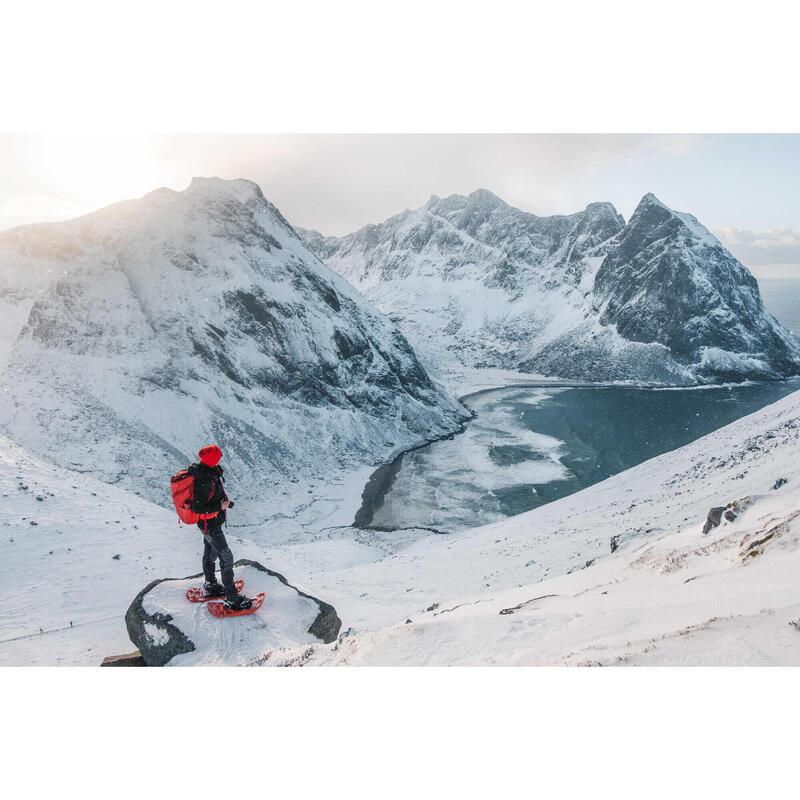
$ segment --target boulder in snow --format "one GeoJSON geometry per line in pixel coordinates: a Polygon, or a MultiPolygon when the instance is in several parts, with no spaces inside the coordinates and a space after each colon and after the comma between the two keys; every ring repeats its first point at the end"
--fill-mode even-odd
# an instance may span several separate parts
{"type": "Polygon", "coordinates": [[[223,619],[213,618],[204,603],[189,603],[184,595],[189,587],[202,584],[202,574],[180,579],[163,579],[152,582],[137,595],[126,614],[126,624],[130,638],[139,649],[147,666],[211,664],[241,665],[254,662],[266,652],[321,641],[328,644],[338,637],[341,621],[332,606],[292,586],[284,576],[267,568],[255,561],[243,559],[234,564],[236,577],[244,580],[243,594],[252,597],[263,591],[266,595],[263,607],[252,615],[223,619]]]}
{"type": "Polygon", "coordinates": [[[739,500],[735,500],[723,507],[714,507],[710,509],[702,531],[704,535],[714,528],[719,526],[723,518],[729,522],[733,522],[748,508],[752,505],[754,501],[752,497],[748,496],[739,500]]]}

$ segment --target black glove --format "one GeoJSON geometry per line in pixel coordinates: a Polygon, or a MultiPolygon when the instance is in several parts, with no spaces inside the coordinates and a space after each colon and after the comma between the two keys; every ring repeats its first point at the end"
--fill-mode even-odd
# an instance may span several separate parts
{"type": "Polygon", "coordinates": [[[227,507],[231,508],[234,507],[234,503],[233,501],[229,501],[229,506],[227,507]]]}

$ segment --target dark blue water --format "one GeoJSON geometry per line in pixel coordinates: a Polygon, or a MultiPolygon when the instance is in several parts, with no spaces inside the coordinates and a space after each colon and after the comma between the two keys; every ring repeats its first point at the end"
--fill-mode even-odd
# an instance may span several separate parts
{"type": "Polygon", "coordinates": [[[625,387],[571,388],[515,388],[482,393],[465,401],[479,413],[462,434],[404,455],[387,489],[378,496],[361,523],[381,528],[426,527],[448,533],[503,519],[571,494],[658,455],[676,449],[800,389],[799,379],[787,382],[684,390],[656,390],[625,387]]]}
{"type": "Polygon", "coordinates": [[[800,335],[800,279],[759,279],[759,285],[765,306],[770,313],[777,318],[780,323],[796,335],[800,335]]]}

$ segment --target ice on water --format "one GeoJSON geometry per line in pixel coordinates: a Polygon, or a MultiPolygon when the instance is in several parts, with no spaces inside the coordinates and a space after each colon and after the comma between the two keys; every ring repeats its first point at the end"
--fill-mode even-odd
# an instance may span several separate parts
{"type": "Polygon", "coordinates": [[[382,506],[374,513],[372,525],[376,527],[426,527],[451,532],[499,520],[508,516],[497,493],[516,486],[535,493],[534,485],[567,479],[572,473],[559,461],[565,442],[527,429],[511,401],[535,405],[555,395],[560,389],[526,390],[509,394],[479,395],[468,403],[478,415],[467,427],[464,433],[407,454],[382,506]]]}

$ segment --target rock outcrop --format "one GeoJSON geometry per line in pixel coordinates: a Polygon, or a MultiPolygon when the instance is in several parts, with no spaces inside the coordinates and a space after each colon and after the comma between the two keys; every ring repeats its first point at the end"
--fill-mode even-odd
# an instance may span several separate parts
{"type": "Polygon", "coordinates": [[[753,497],[748,496],[728,503],[726,506],[712,507],[709,511],[701,533],[705,535],[715,528],[722,524],[723,519],[728,522],[733,522],[751,506],[753,505],[754,501],[753,497]]]}
{"type": "Polygon", "coordinates": [[[264,604],[260,610],[251,615],[227,619],[218,619],[211,616],[204,604],[187,602],[185,595],[186,589],[203,581],[202,574],[180,579],[162,579],[151,582],[139,593],[130,606],[125,617],[129,636],[140,652],[147,666],[163,666],[170,663],[185,664],[242,664],[255,663],[263,652],[314,642],[330,643],[335,640],[342,624],[333,606],[296,588],[282,575],[253,560],[241,559],[234,564],[236,577],[244,579],[243,593],[253,597],[262,590],[266,596],[264,604]]]}
{"type": "Polygon", "coordinates": [[[100,666],[105,667],[142,667],[147,665],[142,655],[138,650],[131,653],[114,656],[109,656],[104,659],[100,666]]]}

